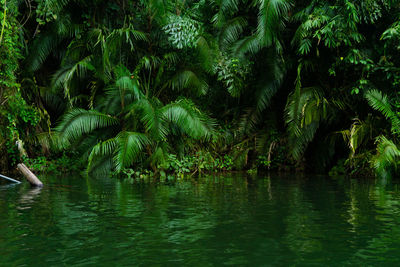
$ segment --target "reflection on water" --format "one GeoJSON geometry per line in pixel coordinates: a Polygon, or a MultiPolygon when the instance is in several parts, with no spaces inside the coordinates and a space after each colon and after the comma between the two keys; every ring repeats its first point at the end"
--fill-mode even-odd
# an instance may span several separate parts
{"type": "Polygon", "coordinates": [[[292,177],[286,176],[250,177],[243,175],[213,176],[168,184],[111,179],[96,179],[47,177],[43,180],[47,186],[42,189],[32,189],[26,185],[0,187],[0,266],[117,265],[121,266],[150,265],[245,265],[249,266],[278,265],[400,265],[400,194],[397,182],[321,177],[292,177]]]}
{"type": "Polygon", "coordinates": [[[26,209],[30,209],[33,205],[35,201],[35,200],[41,192],[42,188],[31,188],[21,195],[20,200],[19,198],[19,203],[20,205],[16,208],[21,210],[26,209]]]}

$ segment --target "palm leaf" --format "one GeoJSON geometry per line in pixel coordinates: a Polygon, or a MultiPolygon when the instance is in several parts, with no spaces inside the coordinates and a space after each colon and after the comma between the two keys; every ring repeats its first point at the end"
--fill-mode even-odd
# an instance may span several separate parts
{"type": "Polygon", "coordinates": [[[114,157],[114,161],[116,168],[117,172],[121,171],[125,168],[130,166],[134,161],[138,159],[140,153],[144,148],[147,145],[151,143],[147,136],[143,134],[134,132],[121,131],[116,137],[117,149],[116,155],[114,157]]]}
{"type": "Polygon", "coordinates": [[[220,0],[215,2],[218,6],[218,13],[217,13],[213,16],[212,21],[213,22],[215,26],[220,27],[223,25],[226,19],[229,15],[238,11],[239,0],[220,0]]]}
{"type": "Polygon", "coordinates": [[[119,120],[116,118],[99,112],[94,110],[87,110],[76,108],[66,113],[63,117],[60,123],[56,128],[56,131],[60,133],[61,138],[62,138],[64,143],[68,145],[68,144],[84,135],[92,132],[97,129],[115,126],[119,124],[119,120]]]}
{"type": "Polygon", "coordinates": [[[135,103],[132,107],[134,112],[139,112],[140,116],[140,120],[142,121],[145,126],[146,130],[154,140],[160,140],[166,138],[168,131],[166,125],[161,108],[161,103],[156,99],[152,100],[146,99],[141,99],[135,103]]]}
{"type": "Polygon", "coordinates": [[[326,99],[320,96],[320,94],[317,88],[301,88],[300,82],[298,81],[294,92],[290,95],[289,95],[287,104],[285,108],[285,121],[288,128],[287,129],[291,146],[291,153],[296,160],[300,159],[301,156],[305,150],[309,142],[311,142],[319,126],[320,121],[325,120],[328,115],[327,106],[328,104],[326,99]]]}
{"type": "Polygon", "coordinates": [[[182,130],[187,134],[193,138],[199,139],[203,138],[207,139],[213,136],[215,131],[214,129],[215,125],[215,121],[204,114],[198,109],[195,106],[191,100],[183,99],[178,101],[171,103],[167,105],[162,108],[163,115],[167,121],[174,123],[182,130]]]}
{"type": "MultiPolygon", "coordinates": [[[[51,24],[50,29],[42,34],[38,35],[36,39],[33,42],[30,47],[30,52],[26,60],[27,71],[37,71],[43,64],[51,53],[67,38],[72,37],[82,32],[83,29],[81,25],[77,25],[71,22],[71,18],[67,15],[60,17],[51,24]]],[[[65,51],[62,48],[61,51],[65,51]]]]}
{"type": "Polygon", "coordinates": [[[201,36],[197,39],[197,43],[196,48],[198,50],[199,54],[200,61],[202,65],[204,70],[210,74],[213,70],[213,65],[215,61],[214,51],[210,46],[205,37],[201,36]]]}
{"type": "Polygon", "coordinates": [[[61,43],[61,41],[59,37],[55,35],[50,33],[47,33],[42,35],[35,40],[34,41],[32,45],[32,51],[29,55],[26,61],[28,71],[29,71],[33,72],[38,70],[42,65],[53,50],[55,48],[61,43]]]}
{"type": "Polygon", "coordinates": [[[300,160],[306,149],[308,144],[312,141],[318,128],[319,128],[319,123],[317,122],[313,122],[311,123],[305,127],[301,128],[301,129],[298,135],[294,138],[293,137],[289,140],[290,144],[290,152],[294,159],[299,160],[300,160]]]}
{"type": "Polygon", "coordinates": [[[255,54],[261,50],[262,46],[259,39],[258,35],[252,35],[254,36],[249,36],[242,39],[236,42],[232,45],[232,54],[236,55],[240,57],[244,57],[246,53],[255,54]]]}
{"type": "Polygon", "coordinates": [[[170,87],[174,90],[178,90],[179,91],[187,88],[190,89],[195,92],[199,95],[203,95],[207,92],[208,88],[208,84],[203,80],[194,72],[190,70],[185,70],[178,72],[168,83],[170,87]]]}
{"type": "Polygon", "coordinates": [[[223,49],[227,48],[237,40],[238,40],[243,31],[245,26],[247,25],[247,21],[242,17],[236,17],[232,19],[231,19],[224,24],[224,26],[220,29],[218,37],[220,47],[223,49]]]}
{"type": "Polygon", "coordinates": [[[392,169],[394,168],[396,169],[398,164],[398,160],[400,157],[400,151],[395,143],[383,136],[379,136],[376,140],[377,144],[377,155],[372,158],[371,163],[378,175],[384,178],[390,175],[392,169]]]}
{"type": "Polygon", "coordinates": [[[88,70],[93,71],[94,69],[93,65],[91,64],[92,56],[87,56],[79,61],[68,65],[64,66],[57,71],[53,77],[52,82],[52,90],[58,91],[61,87],[64,91],[64,94],[67,99],[71,100],[71,91],[72,83],[74,78],[81,79],[86,78],[88,70]]]}
{"type": "Polygon", "coordinates": [[[259,0],[259,11],[258,18],[257,33],[262,43],[267,46],[271,45],[277,38],[278,28],[283,24],[284,18],[286,18],[292,5],[290,1],[286,0],[259,0]]]}
{"type": "Polygon", "coordinates": [[[385,117],[391,121],[392,125],[392,132],[395,133],[399,133],[400,131],[400,119],[397,114],[393,111],[391,103],[389,101],[388,97],[381,92],[381,91],[374,89],[373,89],[366,92],[365,97],[368,101],[369,105],[376,110],[380,111],[385,117]]]}
{"type": "MultiPolygon", "coordinates": [[[[92,148],[88,158],[88,163],[86,171],[89,173],[93,170],[93,166],[97,161],[97,159],[105,157],[111,158],[115,153],[116,151],[116,146],[117,142],[115,138],[112,138],[105,141],[101,142],[97,144],[92,148]]],[[[100,166],[96,166],[97,168],[100,166]]]]}

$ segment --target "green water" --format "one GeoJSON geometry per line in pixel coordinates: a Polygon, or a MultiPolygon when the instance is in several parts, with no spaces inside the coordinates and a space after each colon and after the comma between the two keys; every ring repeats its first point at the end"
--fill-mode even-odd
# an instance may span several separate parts
{"type": "Polygon", "coordinates": [[[372,180],[333,179],[328,177],[296,177],[292,176],[248,177],[243,175],[209,177],[168,184],[111,179],[87,179],[76,177],[51,177],[43,178],[46,185],[43,189],[30,189],[28,185],[0,186],[0,266],[209,266],[232,265],[247,266],[327,266],[359,265],[388,266],[400,266],[400,191],[397,183],[372,180]]]}

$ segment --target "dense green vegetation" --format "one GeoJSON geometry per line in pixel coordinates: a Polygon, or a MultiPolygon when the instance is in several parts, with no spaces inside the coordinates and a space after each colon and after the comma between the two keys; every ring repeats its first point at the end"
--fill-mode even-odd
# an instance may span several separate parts
{"type": "Polygon", "coordinates": [[[76,164],[89,174],[112,173],[131,175],[153,175],[165,177],[171,174],[200,173],[206,171],[267,169],[360,174],[376,173],[382,176],[395,175],[399,161],[400,105],[398,90],[400,83],[400,5],[397,1],[371,0],[294,1],[284,0],[203,0],[93,1],[71,0],[1,0],[0,71],[0,145],[1,169],[9,168],[22,159],[34,166],[57,166],[56,170],[65,170],[76,164]]]}

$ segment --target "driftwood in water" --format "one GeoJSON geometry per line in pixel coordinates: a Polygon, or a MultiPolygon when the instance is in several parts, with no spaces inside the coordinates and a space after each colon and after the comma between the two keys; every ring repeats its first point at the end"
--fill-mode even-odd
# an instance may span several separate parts
{"type": "Polygon", "coordinates": [[[43,183],[24,165],[26,164],[21,163],[17,165],[17,167],[18,169],[33,186],[43,187],[43,183]]]}
{"type": "Polygon", "coordinates": [[[6,176],[0,174],[0,178],[3,178],[4,179],[18,184],[22,182],[19,181],[6,176]]]}

